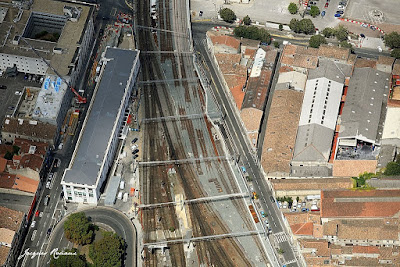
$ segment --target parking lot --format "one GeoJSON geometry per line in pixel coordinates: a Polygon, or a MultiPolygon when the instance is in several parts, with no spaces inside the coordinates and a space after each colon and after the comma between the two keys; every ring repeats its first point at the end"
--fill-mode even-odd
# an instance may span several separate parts
{"type": "Polygon", "coordinates": [[[394,24],[398,24],[398,19],[400,15],[400,8],[398,8],[399,0],[387,0],[383,1],[379,0],[350,0],[348,7],[344,16],[351,19],[369,23],[374,25],[384,23],[394,24]]]}
{"type": "Polygon", "coordinates": [[[0,89],[0,120],[2,124],[6,115],[12,115],[15,110],[20,97],[23,96],[18,92],[23,92],[24,86],[30,86],[41,87],[40,83],[38,82],[29,81],[24,79],[24,73],[20,73],[15,77],[0,77],[0,86],[5,86],[7,89],[0,89]]]}

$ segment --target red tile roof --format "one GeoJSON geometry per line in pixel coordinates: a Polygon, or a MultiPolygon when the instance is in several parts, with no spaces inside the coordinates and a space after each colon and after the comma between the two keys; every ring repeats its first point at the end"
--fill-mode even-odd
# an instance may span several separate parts
{"type": "Polygon", "coordinates": [[[374,173],[376,172],[377,160],[334,160],[333,165],[333,176],[342,177],[355,177],[365,172],[369,172],[374,173]]]}
{"type": "Polygon", "coordinates": [[[10,249],[9,247],[4,246],[0,246],[0,264],[1,266],[6,263],[5,262],[7,259],[10,249]]]}
{"type": "Polygon", "coordinates": [[[38,172],[40,171],[42,165],[44,160],[41,156],[33,154],[25,154],[27,155],[23,155],[20,161],[19,168],[29,168],[38,172]]]}
{"type": "Polygon", "coordinates": [[[35,150],[34,154],[38,154],[44,156],[46,153],[48,148],[48,144],[47,143],[39,142],[34,142],[29,140],[18,138],[16,138],[13,144],[21,148],[20,149],[19,153],[29,153],[30,151],[31,146],[35,146],[35,150]]]}
{"type": "Polygon", "coordinates": [[[19,211],[14,210],[1,206],[0,207],[0,215],[1,213],[0,220],[0,228],[6,228],[11,230],[16,231],[20,228],[19,227],[24,215],[24,213],[19,211]]]}
{"type": "Polygon", "coordinates": [[[13,187],[16,176],[17,175],[6,173],[0,173],[0,188],[4,188],[11,189],[13,187]]]}
{"type": "Polygon", "coordinates": [[[368,191],[340,190],[323,190],[321,193],[321,218],[384,218],[393,217],[400,212],[400,190],[372,190],[368,191]]]}
{"type": "Polygon", "coordinates": [[[240,45],[240,41],[233,37],[226,35],[210,35],[211,41],[213,42],[214,46],[217,45],[224,45],[237,49],[239,49],[240,45]]]}
{"type": "Polygon", "coordinates": [[[263,115],[263,111],[255,108],[243,108],[240,113],[240,116],[242,120],[247,131],[249,132],[253,131],[258,132],[260,125],[261,119],[263,115]]]}
{"type": "Polygon", "coordinates": [[[368,254],[379,254],[379,248],[375,246],[353,246],[353,253],[368,254]]]}
{"type": "Polygon", "coordinates": [[[0,157],[0,173],[5,171],[6,166],[7,164],[7,160],[3,158],[0,157]]]}
{"type": "Polygon", "coordinates": [[[39,182],[30,178],[20,175],[16,175],[16,178],[12,187],[14,189],[16,189],[22,191],[31,193],[35,193],[37,189],[39,182]]]}
{"type": "Polygon", "coordinates": [[[296,224],[290,225],[291,228],[294,235],[304,235],[313,236],[313,223],[311,222],[306,222],[308,223],[300,224],[296,224]]]}

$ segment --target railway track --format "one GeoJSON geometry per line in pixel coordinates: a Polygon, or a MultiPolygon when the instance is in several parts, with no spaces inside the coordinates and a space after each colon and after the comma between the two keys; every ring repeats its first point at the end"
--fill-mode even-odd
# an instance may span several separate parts
{"type": "MultiPolygon", "coordinates": [[[[144,131],[149,134],[145,137],[144,156],[148,160],[161,160],[186,158],[186,152],[184,146],[179,137],[181,130],[178,126],[179,122],[172,122],[162,121],[161,124],[146,124],[144,131]],[[168,153],[170,158],[165,158],[168,153]],[[164,137],[160,137],[162,131],[164,137]]],[[[200,264],[219,266],[251,266],[250,262],[246,258],[241,247],[235,239],[230,239],[197,242],[196,250],[200,264]]],[[[162,69],[158,62],[165,63],[170,61],[173,79],[190,78],[195,76],[193,72],[185,70],[192,64],[189,57],[165,53],[158,55],[144,52],[141,57],[143,80],[164,80],[162,69]]],[[[142,171],[142,202],[147,204],[172,201],[170,191],[170,185],[165,167],[148,168],[144,167],[142,171]]],[[[192,204],[189,209],[193,232],[193,236],[204,236],[230,232],[223,221],[215,211],[210,203],[192,204]]],[[[147,118],[170,116],[176,114],[173,102],[170,98],[168,84],[147,84],[144,93],[144,113],[147,118]]],[[[153,209],[142,211],[145,238],[145,242],[156,241],[158,231],[168,233],[170,228],[179,229],[179,223],[175,214],[174,207],[164,207],[159,209],[153,209]]],[[[153,41],[154,34],[144,29],[139,29],[139,49],[152,50],[160,49],[166,51],[172,51],[179,47],[171,32],[161,31],[153,41]]],[[[206,195],[203,191],[194,169],[189,165],[176,167],[177,176],[184,189],[186,199],[200,198],[206,195]]],[[[199,110],[203,109],[200,99],[202,94],[199,85],[177,80],[174,83],[175,87],[184,87],[184,100],[196,106],[199,110]]],[[[158,2],[159,11],[159,28],[171,30],[171,2],[168,0],[158,2]]],[[[186,266],[185,255],[182,244],[170,245],[170,263],[174,266],[186,266]]],[[[149,1],[137,1],[138,13],[146,27],[151,25],[149,14],[149,1]]],[[[181,126],[189,132],[191,148],[193,153],[198,154],[196,140],[196,133],[192,121],[184,121],[181,126]]],[[[157,253],[146,253],[146,266],[154,266],[159,265],[157,253]]],[[[251,230],[252,226],[247,216],[245,205],[234,200],[234,204],[247,220],[246,224],[251,230]]],[[[185,113],[185,107],[178,107],[178,111],[185,113]]],[[[224,181],[224,187],[229,188],[228,182],[224,181]]],[[[219,169],[223,165],[209,166],[219,169]]],[[[230,180],[233,190],[237,189],[230,180]]],[[[175,0],[174,5],[182,0],[175,0]]],[[[203,124],[207,124],[205,117],[203,124]]]]}

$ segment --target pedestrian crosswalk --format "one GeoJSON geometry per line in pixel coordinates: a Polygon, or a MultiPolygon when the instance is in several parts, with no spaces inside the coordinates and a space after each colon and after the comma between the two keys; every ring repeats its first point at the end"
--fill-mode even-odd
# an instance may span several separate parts
{"type": "Polygon", "coordinates": [[[280,232],[273,234],[274,237],[276,242],[279,243],[280,243],[284,242],[288,240],[287,234],[284,232],[280,232]]]}

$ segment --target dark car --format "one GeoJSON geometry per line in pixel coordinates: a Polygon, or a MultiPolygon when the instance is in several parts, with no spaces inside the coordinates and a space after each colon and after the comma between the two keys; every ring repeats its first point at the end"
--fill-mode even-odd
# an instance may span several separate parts
{"type": "Polygon", "coordinates": [[[102,29],[100,29],[99,34],[101,37],[104,33],[104,30],[102,29]]]}
{"type": "Polygon", "coordinates": [[[133,154],[135,154],[139,152],[139,149],[135,149],[132,153],[133,154]]]}
{"type": "Polygon", "coordinates": [[[3,85],[0,85],[0,89],[7,89],[7,86],[3,85]]]}
{"type": "Polygon", "coordinates": [[[271,202],[275,202],[275,200],[273,196],[270,196],[270,198],[271,202]]]}
{"type": "Polygon", "coordinates": [[[345,12],[342,10],[340,10],[339,12],[339,9],[336,13],[341,15],[345,12]]]}
{"type": "Polygon", "coordinates": [[[46,195],[44,202],[44,205],[47,206],[48,206],[50,199],[50,195],[46,195]]]}
{"type": "Polygon", "coordinates": [[[132,141],[132,144],[137,142],[138,140],[138,138],[134,138],[132,141]]]}
{"type": "Polygon", "coordinates": [[[133,159],[135,159],[139,156],[136,154],[134,156],[133,154],[133,159]]]}

